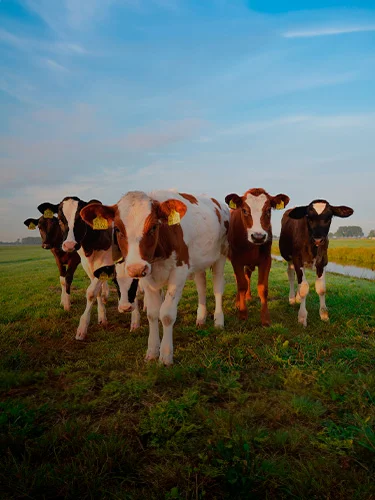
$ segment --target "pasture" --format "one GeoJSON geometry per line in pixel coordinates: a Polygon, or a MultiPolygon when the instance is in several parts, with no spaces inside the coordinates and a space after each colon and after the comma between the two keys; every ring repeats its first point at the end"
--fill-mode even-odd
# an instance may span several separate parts
{"type": "Polygon", "coordinates": [[[51,253],[38,247],[0,247],[1,312],[0,357],[0,483],[3,498],[215,499],[292,498],[369,499],[375,497],[375,282],[327,274],[327,302],[331,323],[322,323],[319,317],[319,301],[314,289],[313,273],[307,270],[311,291],[307,299],[308,325],[306,329],[297,324],[297,308],[289,305],[285,263],[273,262],[270,277],[269,305],[272,327],[260,327],[260,307],[253,278],[253,297],[247,322],[238,322],[234,304],[236,287],[231,267],[227,262],[224,308],[226,326],[223,331],[214,330],[212,316],[214,305],[211,282],[208,278],[208,307],[211,314],[204,329],[194,327],[197,302],[194,281],[187,281],[174,330],[175,362],[171,368],[144,362],[148,333],[147,314],[143,313],[140,331],[129,333],[130,314],[118,314],[115,289],[113,284],[107,310],[109,326],[105,329],[96,324],[96,305],[93,311],[87,342],[74,341],[75,330],[85,306],[85,292],[88,281],[81,267],[77,270],[72,286],[72,310],[67,314],[59,304],[60,292],[58,273],[51,253]]]}

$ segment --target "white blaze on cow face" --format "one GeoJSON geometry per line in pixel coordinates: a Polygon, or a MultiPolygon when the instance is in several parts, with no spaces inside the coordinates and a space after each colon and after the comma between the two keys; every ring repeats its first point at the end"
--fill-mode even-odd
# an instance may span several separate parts
{"type": "Polygon", "coordinates": [[[118,209],[120,217],[125,227],[128,243],[128,253],[126,257],[126,269],[130,277],[148,276],[151,272],[151,264],[143,259],[140,252],[140,243],[144,234],[145,221],[151,213],[152,204],[150,199],[145,193],[139,192],[130,192],[121,199],[118,204],[118,209]]]}
{"type": "Polygon", "coordinates": [[[265,241],[268,235],[267,230],[266,232],[262,226],[261,221],[264,206],[268,198],[264,193],[258,196],[255,196],[249,193],[246,198],[246,202],[249,207],[251,211],[251,215],[253,223],[251,228],[247,228],[248,238],[249,242],[254,243],[254,239],[258,240],[262,237],[264,238],[263,242],[265,241]],[[255,238],[252,237],[255,236],[255,238]]]}
{"type": "Polygon", "coordinates": [[[314,210],[320,215],[325,209],[326,207],[326,203],[314,203],[313,206],[314,210]]]}
{"type": "Polygon", "coordinates": [[[75,238],[74,231],[75,216],[78,208],[78,201],[72,199],[68,199],[63,202],[62,209],[64,215],[67,221],[68,227],[69,228],[67,237],[66,238],[62,245],[62,249],[67,252],[71,252],[75,250],[75,247],[77,243],[75,238]]]}

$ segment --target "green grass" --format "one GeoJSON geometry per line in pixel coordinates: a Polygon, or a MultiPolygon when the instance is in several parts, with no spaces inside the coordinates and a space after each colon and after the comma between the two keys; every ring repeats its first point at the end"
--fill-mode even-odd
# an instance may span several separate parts
{"type": "MultiPolygon", "coordinates": [[[[329,261],[346,265],[351,265],[369,268],[373,270],[375,269],[375,240],[363,239],[330,239],[328,253],[329,261]]],[[[273,254],[280,255],[278,241],[274,240],[272,247],[273,254]]]]}
{"type": "MultiPolygon", "coordinates": [[[[261,328],[259,303],[257,298],[249,306],[249,320],[239,322],[234,306],[235,284],[230,264],[226,269],[226,291],[224,299],[225,331],[215,331],[211,314],[204,329],[195,328],[196,292],[192,280],[186,285],[174,331],[175,364],[169,368],[144,362],[148,331],[146,315],[142,312],[142,328],[136,332],[129,333],[130,316],[117,313],[115,290],[113,285],[107,311],[110,324],[106,330],[96,324],[96,306],[93,311],[88,341],[74,341],[75,331],[84,308],[87,279],[80,267],[73,283],[71,312],[66,314],[59,305],[60,291],[57,270],[51,253],[35,247],[0,248],[0,353],[0,481],[2,498],[223,499],[269,498],[318,499],[375,499],[375,286],[373,282],[334,275],[327,276],[327,302],[331,319],[329,325],[319,320],[319,300],[314,291],[312,271],[307,271],[312,290],[307,300],[308,324],[306,329],[297,324],[297,308],[289,305],[285,264],[274,262],[271,271],[269,300],[272,327],[261,328]]],[[[209,311],[214,310],[211,282],[209,278],[209,311]]]]}

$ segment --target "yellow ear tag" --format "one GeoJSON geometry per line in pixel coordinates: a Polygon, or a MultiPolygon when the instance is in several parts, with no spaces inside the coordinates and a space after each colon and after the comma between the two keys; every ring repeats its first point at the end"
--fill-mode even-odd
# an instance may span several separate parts
{"type": "Polygon", "coordinates": [[[284,206],[285,206],[283,201],[282,201],[276,205],[276,209],[279,210],[284,208],[284,206]]]}
{"type": "Polygon", "coordinates": [[[36,225],[32,222],[31,221],[28,227],[29,230],[34,230],[36,229],[36,225]]]}
{"type": "Polygon", "coordinates": [[[103,272],[102,272],[99,277],[99,280],[102,281],[107,281],[109,278],[108,274],[103,272]]]}
{"type": "Polygon", "coordinates": [[[168,225],[175,225],[180,223],[180,215],[176,210],[172,210],[168,217],[168,225]]]}
{"type": "Polygon", "coordinates": [[[54,214],[52,211],[53,210],[47,209],[43,212],[45,213],[43,214],[45,218],[53,218],[54,214]]]}
{"type": "Polygon", "coordinates": [[[230,200],[229,205],[230,208],[233,209],[237,209],[237,206],[235,202],[232,201],[234,200],[230,200]]]}
{"type": "Polygon", "coordinates": [[[108,221],[104,218],[100,216],[99,216],[94,219],[93,220],[93,229],[96,230],[103,230],[108,229],[108,221]]]}

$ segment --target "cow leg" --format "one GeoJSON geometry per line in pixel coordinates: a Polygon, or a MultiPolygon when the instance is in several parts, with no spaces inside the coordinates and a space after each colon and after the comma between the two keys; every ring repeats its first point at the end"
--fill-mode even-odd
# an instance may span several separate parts
{"type": "MultiPolygon", "coordinates": [[[[107,281],[104,281],[102,284],[100,295],[103,305],[107,303],[110,291],[109,286],[107,281]]],[[[102,323],[100,322],[102,321],[98,320],[99,323],[102,323]]],[[[98,305],[99,307],[99,303],[98,301],[98,305]]],[[[104,309],[104,313],[105,315],[105,311],[104,309]]]]}
{"type": "Polygon", "coordinates": [[[198,294],[198,303],[196,323],[197,327],[205,325],[207,315],[206,300],[206,274],[205,270],[200,272],[196,272],[194,277],[198,294]]]}
{"type": "Polygon", "coordinates": [[[292,262],[288,262],[287,272],[289,283],[290,288],[289,293],[289,303],[293,306],[296,302],[295,287],[294,282],[295,284],[295,270],[294,266],[292,262]]]}
{"type": "Polygon", "coordinates": [[[258,293],[261,303],[261,322],[263,326],[270,326],[270,317],[268,307],[268,284],[269,274],[271,266],[271,257],[269,256],[258,268],[258,293]]]}
{"type": "MultiPolygon", "coordinates": [[[[68,264],[65,277],[65,300],[63,304],[65,310],[69,312],[71,305],[70,297],[71,285],[73,280],[74,274],[79,264],[79,260],[76,260],[68,264]]],[[[60,284],[61,282],[61,276],[60,278],[60,284]]]]}
{"type": "Polygon", "coordinates": [[[248,288],[245,297],[247,302],[249,302],[252,300],[251,289],[251,280],[252,272],[249,267],[245,267],[245,276],[248,284],[248,288]]]}
{"type": "Polygon", "coordinates": [[[325,321],[329,321],[329,316],[325,301],[326,288],[325,277],[325,270],[323,267],[323,270],[317,269],[317,278],[315,283],[315,287],[316,291],[319,296],[320,304],[320,316],[321,320],[325,321]]]}
{"type": "Polygon", "coordinates": [[[188,274],[188,270],[187,265],[178,269],[173,269],[170,275],[166,295],[163,304],[161,305],[159,317],[163,325],[163,337],[160,346],[160,354],[159,361],[165,365],[171,365],[173,362],[173,328],[177,315],[177,308],[188,274]]]}
{"type": "Polygon", "coordinates": [[[84,340],[87,334],[88,324],[89,326],[92,307],[95,299],[99,295],[102,283],[99,279],[93,278],[86,292],[86,297],[87,301],[85,310],[82,316],[81,316],[79,325],[76,334],[76,340],[84,340]]]}
{"type": "Polygon", "coordinates": [[[98,324],[100,324],[106,327],[108,323],[106,315],[106,311],[105,304],[106,304],[109,293],[109,287],[107,281],[103,281],[99,290],[99,292],[97,296],[98,318],[98,324]]]}
{"type": "Polygon", "coordinates": [[[246,293],[248,286],[247,281],[245,276],[244,267],[243,265],[237,265],[233,264],[233,267],[235,274],[237,285],[236,307],[239,311],[239,318],[244,320],[248,318],[248,313],[246,303],[246,293]]]}
{"type": "Polygon", "coordinates": [[[147,302],[147,315],[149,323],[149,328],[148,347],[145,359],[147,361],[159,358],[160,351],[160,347],[159,326],[158,324],[161,301],[160,291],[152,289],[147,285],[145,283],[144,288],[145,297],[147,302]]]}
{"type": "Polygon", "coordinates": [[[140,318],[139,303],[137,298],[135,298],[132,311],[131,314],[131,324],[130,331],[134,331],[138,329],[140,326],[140,318]]]}
{"type": "Polygon", "coordinates": [[[226,256],[222,256],[212,265],[213,277],[213,287],[215,298],[214,324],[216,328],[224,328],[224,315],[222,307],[222,299],[224,291],[224,286],[225,282],[224,277],[224,269],[226,261],[226,256]]]}
{"type": "Polygon", "coordinates": [[[69,311],[71,306],[70,299],[70,294],[68,294],[67,289],[67,284],[66,277],[60,275],[61,295],[60,303],[63,307],[65,311],[69,311]]]}
{"type": "Polygon", "coordinates": [[[297,276],[298,284],[298,294],[300,298],[300,306],[298,314],[298,322],[302,324],[303,326],[307,327],[307,317],[306,302],[306,298],[309,292],[309,285],[306,279],[305,274],[303,267],[298,265],[294,264],[297,276]]]}

